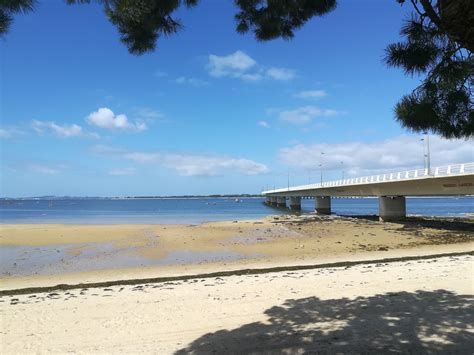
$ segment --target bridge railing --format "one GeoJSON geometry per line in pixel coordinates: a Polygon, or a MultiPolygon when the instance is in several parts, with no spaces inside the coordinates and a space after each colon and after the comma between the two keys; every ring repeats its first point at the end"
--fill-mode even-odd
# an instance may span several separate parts
{"type": "Polygon", "coordinates": [[[343,186],[363,184],[399,181],[406,180],[411,180],[419,178],[434,177],[438,177],[468,174],[474,174],[474,162],[457,164],[430,168],[432,169],[420,169],[398,172],[359,177],[331,181],[320,183],[296,186],[267,191],[262,192],[265,193],[274,193],[290,191],[295,191],[322,188],[343,186]]]}

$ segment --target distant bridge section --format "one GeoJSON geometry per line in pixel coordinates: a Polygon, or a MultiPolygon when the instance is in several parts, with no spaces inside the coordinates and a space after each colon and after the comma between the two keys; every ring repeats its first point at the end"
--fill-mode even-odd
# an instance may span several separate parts
{"type": "Polygon", "coordinates": [[[308,197],[315,197],[315,208],[319,214],[331,214],[331,197],[345,197],[358,196],[362,197],[375,196],[379,197],[379,215],[382,220],[392,220],[406,217],[406,196],[457,196],[474,195],[474,162],[461,164],[456,164],[428,169],[421,169],[338,180],[314,184],[295,186],[261,192],[266,198],[267,204],[285,207],[287,197],[290,201],[290,209],[301,209],[301,198],[308,197]]]}

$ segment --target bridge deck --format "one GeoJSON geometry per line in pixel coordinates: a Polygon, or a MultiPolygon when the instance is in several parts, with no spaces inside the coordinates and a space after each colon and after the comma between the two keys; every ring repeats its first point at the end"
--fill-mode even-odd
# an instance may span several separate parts
{"type": "Polygon", "coordinates": [[[261,192],[266,196],[284,196],[288,197],[295,196],[301,197],[322,196],[424,196],[447,195],[474,195],[474,163],[464,163],[432,168],[428,172],[428,169],[422,169],[345,179],[314,184],[295,186],[261,192]]]}

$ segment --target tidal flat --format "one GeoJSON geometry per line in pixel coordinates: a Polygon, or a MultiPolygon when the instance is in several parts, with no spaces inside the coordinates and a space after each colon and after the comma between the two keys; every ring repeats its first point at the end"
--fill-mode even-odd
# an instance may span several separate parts
{"type": "Polygon", "coordinates": [[[187,275],[236,270],[319,264],[346,261],[370,260],[411,256],[467,252],[474,250],[474,220],[467,218],[460,219],[412,217],[400,222],[382,223],[372,217],[272,216],[261,220],[213,222],[194,225],[74,225],[46,224],[5,224],[1,226],[0,241],[1,290],[29,287],[40,287],[62,284],[80,283],[187,275]]]}

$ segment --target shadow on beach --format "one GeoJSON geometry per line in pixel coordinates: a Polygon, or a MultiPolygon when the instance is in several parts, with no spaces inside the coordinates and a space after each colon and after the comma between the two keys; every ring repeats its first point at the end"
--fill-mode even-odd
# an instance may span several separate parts
{"type": "Polygon", "coordinates": [[[346,298],[325,300],[314,297],[287,300],[282,306],[275,306],[265,310],[268,321],[249,323],[232,330],[223,330],[206,334],[192,342],[189,346],[176,352],[176,354],[243,353],[370,353],[400,352],[405,353],[462,353],[471,354],[474,347],[474,308],[473,297],[468,295],[459,295],[443,289],[431,292],[425,291],[389,293],[351,299],[346,298]]]}

